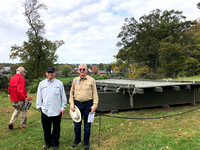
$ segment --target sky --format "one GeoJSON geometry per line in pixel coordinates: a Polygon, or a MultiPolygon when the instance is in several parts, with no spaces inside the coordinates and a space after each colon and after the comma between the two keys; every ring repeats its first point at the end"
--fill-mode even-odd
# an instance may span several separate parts
{"type": "MultiPolygon", "coordinates": [[[[116,61],[114,57],[118,53],[119,49],[116,45],[116,43],[121,40],[117,37],[124,23],[124,19],[133,17],[138,21],[141,16],[150,14],[151,10],[160,9],[161,11],[168,10],[168,11],[173,10],[183,11],[183,15],[187,17],[187,20],[195,20],[200,18],[200,9],[197,8],[197,4],[200,0],[147,0],[39,0],[40,3],[44,3],[48,8],[47,10],[41,10],[39,11],[41,18],[44,22],[46,31],[44,37],[51,41],[62,40],[66,43],[58,48],[56,53],[59,57],[56,63],[62,63],[75,64],[84,63],[89,64],[110,63],[116,61]]],[[[13,60],[9,58],[11,47],[15,45],[22,46],[23,42],[28,40],[26,33],[29,27],[23,14],[24,10],[23,4],[26,0],[1,0],[0,3],[0,63],[19,63],[20,59],[18,58],[13,60]]]]}

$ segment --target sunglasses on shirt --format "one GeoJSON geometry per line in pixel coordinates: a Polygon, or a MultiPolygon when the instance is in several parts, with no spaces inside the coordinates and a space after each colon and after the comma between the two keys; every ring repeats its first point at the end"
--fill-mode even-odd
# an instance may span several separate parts
{"type": "Polygon", "coordinates": [[[79,69],[79,71],[83,71],[81,70],[85,71],[86,69],[84,67],[83,69],[79,69]]]}

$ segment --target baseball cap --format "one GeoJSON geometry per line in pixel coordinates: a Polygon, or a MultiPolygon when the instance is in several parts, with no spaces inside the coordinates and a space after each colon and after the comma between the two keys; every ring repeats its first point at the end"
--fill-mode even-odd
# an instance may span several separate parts
{"type": "Polygon", "coordinates": [[[26,72],[26,69],[25,71],[24,67],[21,66],[17,68],[16,71],[21,71],[26,72]]]}
{"type": "Polygon", "coordinates": [[[48,67],[46,70],[46,72],[55,72],[55,68],[53,67],[48,67]]]}

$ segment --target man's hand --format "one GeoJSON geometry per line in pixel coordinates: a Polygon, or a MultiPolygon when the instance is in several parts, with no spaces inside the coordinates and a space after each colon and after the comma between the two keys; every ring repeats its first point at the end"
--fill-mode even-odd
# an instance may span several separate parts
{"type": "Polygon", "coordinates": [[[75,107],[73,106],[71,106],[70,109],[74,112],[75,111],[75,107]]]}
{"type": "Polygon", "coordinates": [[[33,96],[30,97],[25,100],[30,101],[33,99],[33,96]]]}
{"type": "Polygon", "coordinates": [[[64,114],[64,110],[60,110],[60,114],[64,115],[62,114],[64,114]]]}
{"type": "Polygon", "coordinates": [[[91,115],[94,111],[95,113],[96,107],[95,109],[94,104],[91,108],[91,115]]]}

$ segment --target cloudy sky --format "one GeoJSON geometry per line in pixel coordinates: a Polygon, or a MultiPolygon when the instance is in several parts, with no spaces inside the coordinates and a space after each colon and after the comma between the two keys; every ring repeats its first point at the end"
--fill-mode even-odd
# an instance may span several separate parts
{"type": "MultiPolygon", "coordinates": [[[[196,5],[200,0],[123,0],[39,0],[40,3],[44,3],[49,9],[40,11],[41,18],[45,24],[46,33],[44,36],[51,41],[62,40],[66,43],[58,49],[57,53],[59,56],[57,63],[110,63],[116,60],[112,57],[117,54],[118,50],[116,43],[120,40],[117,38],[126,17],[128,18],[133,17],[137,20],[144,15],[148,15],[153,9],[168,10],[173,10],[183,11],[183,15],[187,16],[187,20],[194,20],[200,18],[200,11],[196,5]]],[[[16,63],[20,62],[19,59],[11,60],[9,58],[11,46],[15,44],[22,46],[23,41],[27,41],[26,31],[27,31],[29,27],[26,22],[23,14],[24,8],[22,4],[25,0],[1,0],[0,3],[0,63],[16,63]]]]}

